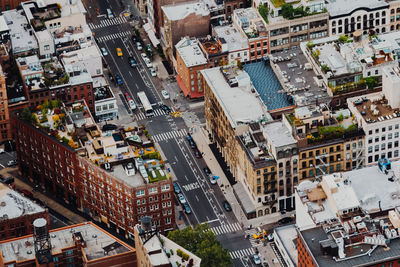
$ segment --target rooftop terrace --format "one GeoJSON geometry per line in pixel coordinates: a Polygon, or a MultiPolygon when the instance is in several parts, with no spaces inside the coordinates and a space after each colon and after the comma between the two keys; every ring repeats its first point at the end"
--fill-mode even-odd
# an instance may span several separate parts
{"type": "MultiPolygon", "coordinates": [[[[86,244],[86,247],[82,248],[84,256],[88,261],[98,260],[104,258],[134,250],[134,249],[94,224],[90,222],[74,225],[52,230],[50,230],[50,235],[52,247],[52,254],[59,254],[63,250],[75,246],[75,242],[73,238],[76,235],[80,235],[86,244]]],[[[35,259],[33,235],[29,235],[11,240],[12,241],[2,241],[0,244],[0,251],[6,263],[15,260],[19,262],[35,259]]]]}

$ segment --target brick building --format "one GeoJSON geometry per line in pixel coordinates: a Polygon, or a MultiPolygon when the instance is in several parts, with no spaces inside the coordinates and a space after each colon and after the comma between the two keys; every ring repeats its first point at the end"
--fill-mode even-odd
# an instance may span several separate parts
{"type": "Polygon", "coordinates": [[[17,8],[17,7],[20,3],[26,1],[24,0],[1,0],[0,3],[0,8],[1,8],[0,12],[17,8]]]}
{"type": "Polygon", "coordinates": [[[19,193],[13,190],[4,184],[0,184],[0,240],[5,240],[33,233],[33,228],[32,224],[35,219],[40,218],[45,218],[49,223],[49,216],[48,211],[19,193]]]}
{"type": "Polygon", "coordinates": [[[128,237],[133,237],[133,227],[138,220],[145,215],[153,217],[153,222],[161,231],[174,228],[175,222],[172,183],[168,173],[162,169],[162,163],[152,168],[153,164],[147,163],[150,157],[156,157],[160,159],[151,142],[142,134],[143,142],[139,144],[135,143],[128,137],[139,134],[139,129],[125,132],[115,131],[113,136],[104,136],[88,111],[84,99],[67,106],[63,104],[51,111],[54,115],[36,113],[36,123],[29,122],[32,115],[21,114],[21,118],[15,118],[15,135],[19,165],[20,170],[23,175],[72,207],[79,209],[98,221],[128,237]]]}
{"type": "Polygon", "coordinates": [[[126,266],[136,266],[136,250],[110,234],[91,222],[87,222],[79,224],[73,225],[49,231],[49,241],[51,248],[47,257],[49,263],[41,263],[35,254],[35,240],[33,235],[29,235],[0,242],[0,266],[13,266],[15,267],[32,266],[38,267],[47,266],[61,267],[68,266],[76,266],[99,267],[105,266],[109,267],[126,266]]]}
{"type": "Polygon", "coordinates": [[[3,71],[1,65],[0,67],[0,99],[1,103],[0,108],[0,133],[1,131],[0,139],[0,143],[11,139],[11,133],[10,116],[8,106],[8,99],[7,95],[6,82],[5,75],[3,71]]]}

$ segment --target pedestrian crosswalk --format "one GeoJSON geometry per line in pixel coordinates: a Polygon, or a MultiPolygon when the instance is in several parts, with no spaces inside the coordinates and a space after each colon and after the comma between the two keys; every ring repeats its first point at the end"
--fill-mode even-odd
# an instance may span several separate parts
{"type": "Polygon", "coordinates": [[[210,228],[211,231],[216,235],[220,235],[224,234],[241,230],[241,227],[239,223],[235,223],[233,224],[222,224],[222,225],[210,228]]]}
{"type": "Polygon", "coordinates": [[[247,249],[243,249],[229,252],[232,258],[233,259],[242,258],[242,257],[251,255],[255,254],[255,252],[253,248],[245,248],[247,249]]]}
{"type": "Polygon", "coordinates": [[[108,19],[100,20],[100,24],[89,23],[89,28],[92,30],[97,29],[114,25],[117,25],[122,24],[127,22],[127,19],[124,17],[116,17],[112,19],[108,19]]]}
{"type": "Polygon", "coordinates": [[[200,185],[196,182],[188,184],[184,185],[181,185],[184,189],[186,192],[192,190],[200,188],[200,185]]]}
{"type": "MultiPolygon", "coordinates": [[[[166,115],[169,115],[163,110],[159,109],[155,109],[153,110],[154,112],[154,117],[166,115]]],[[[146,115],[144,113],[140,112],[140,113],[135,114],[137,120],[142,120],[146,119],[146,115]]]]}
{"type": "Polygon", "coordinates": [[[119,32],[112,34],[107,35],[95,38],[99,42],[103,42],[113,40],[120,38],[122,38],[131,34],[131,32],[130,31],[127,31],[123,32],[119,32]]]}
{"type": "Polygon", "coordinates": [[[182,137],[187,135],[187,133],[186,129],[180,129],[182,130],[166,132],[160,134],[154,135],[153,134],[152,139],[156,142],[158,142],[170,139],[182,137]]]}

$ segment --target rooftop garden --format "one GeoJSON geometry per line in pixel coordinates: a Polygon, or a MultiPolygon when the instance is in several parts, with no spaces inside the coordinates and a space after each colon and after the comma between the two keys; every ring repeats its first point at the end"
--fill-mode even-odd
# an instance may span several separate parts
{"type": "Polygon", "coordinates": [[[358,129],[356,124],[352,124],[347,127],[346,128],[341,125],[332,126],[324,127],[326,126],[319,127],[317,132],[307,135],[307,138],[308,144],[312,144],[324,141],[332,140],[345,137],[345,136],[349,136],[358,133],[358,129]]]}
{"type": "Polygon", "coordinates": [[[47,87],[55,86],[65,84],[69,82],[69,76],[64,70],[61,64],[58,63],[58,61],[52,61],[48,62],[43,65],[44,75],[44,82],[47,87]]]}
{"type": "Polygon", "coordinates": [[[269,23],[268,18],[269,11],[266,4],[262,5],[259,5],[258,9],[259,13],[266,23],[267,24],[269,23]]]}
{"type": "Polygon", "coordinates": [[[289,113],[285,114],[285,116],[286,118],[290,124],[296,127],[300,126],[304,124],[302,120],[298,119],[294,116],[294,113],[289,113]]]}
{"type": "Polygon", "coordinates": [[[280,7],[286,3],[285,0],[271,0],[271,3],[275,6],[273,7],[278,8],[280,7]]]}
{"type": "Polygon", "coordinates": [[[303,17],[308,16],[325,13],[327,12],[326,8],[322,9],[324,10],[320,12],[310,12],[310,8],[308,7],[298,6],[300,7],[295,8],[294,9],[293,4],[285,3],[281,5],[282,11],[281,15],[282,13],[283,18],[288,19],[294,19],[303,17]]]}

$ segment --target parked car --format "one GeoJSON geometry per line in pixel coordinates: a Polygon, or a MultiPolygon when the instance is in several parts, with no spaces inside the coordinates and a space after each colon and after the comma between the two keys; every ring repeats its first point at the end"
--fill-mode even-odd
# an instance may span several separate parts
{"type": "Polygon", "coordinates": [[[227,203],[229,202],[225,200],[224,202],[223,200],[223,205],[225,210],[229,212],[233,210],[232,209],[229,203],[227,203]]]}
{"type": "Polygon", "coordinates": [[[112,124],[105,124],[104,126],[103,124],[102,130],[105,131],[109,131],[116,130],[118,127],[116,125],[112,124]]]}
{"type": "Polygon", "coordinates": [[[289,223],[293,221],[293,218],[291,217],[286,217],[279,219],[278,222],[280,225],[289,223]]]}
{"type": "Polygon", "coordinates": [[[181,193],[181,189],[178,183],[176,182],[173,183],[174,192],[177,194],[181,193]]]}
{"type": "Polygon", "coordinates": [[[151,44],[148,44],[147,47],[147,51],[150,52],[152,51],[151,46],[151,44]]]}
{"type": "Polygon", "coordinates": [[[183,207],[186,213],[189,214],[192,212],[190,207],[188,203],[183,203],[183,207]]]}
{"type": "Polygon", "coordinates": [[[125,97],[127,101],[132,100],[132,99],[131,95],[127,92],[125,92],[125,97]]]}
{"type": "Polygon", "coordinates": [[[136,105],[134,101],[132,100],[134,99],[130,99],[128,102],[129,106],[131,110],[135,110],[136,109],[136,105]]]}
{"type": "Polygon", "coordinates": [[[151,66],[150,71],[152,77],[156,77],[157,75],[157,74],[153,67],[152,68],[151,66]]]}
{"type": "Polygon", "coordinates": [[[101,51],[103,55],[103,56],[107,56],[108,54],[108,52],[106,48],[102,47],[101,50],[101,51]]]}
{"type": "Polygon", "coordinates": [[[193,139],[189,139],[188,142],[191,148],[193,149],[197,149],[197,146],[193,139]]]}
{"type": "Polygon", "coordinates": [[[168,106],[164,104],[160,104],[159,106],[162,110],[168,114],[172,112],[172,111],[168,106]]]}
{"type": "Polygon", "coordinates": [[[194,153],[195,157],[199,159],[202,158],[202,154],[200,152],[197,148],[192,149],[194,150],[194,153]]]}
{"type": "Polygon", "coordinates": [[[134,58],[133,57],[129,57],[129,60],[128,58],[130,66],[132,67],[136,67],[137,65],[137,64],[134,58]]]}
{"type": "Polygon", "coordinates": [[[1,148],[0,149],[0,154],[6,153],[5,152],[5,150],[1,148]]]}
{"type": "Polygon", "coordinates": [[[32,192],[29,191],[25,189],[22,189],[21,192],[22,194],[31,199],[33,199],[33,195],[32,192]]]}
{"type": "Polygon", "coordinates": [[[148,59],[147,55],[145,53],[141,53],[141,56],[143,60],[148,59]]]}
{"type": "Polygon", "coordinates": [[[265,237],[266,235],[267,237],[267,232],[264,228],[262,231],[259,231],[254,234],[253,233],[253,238],[256,239],[261,239],[265,237]]]}
{"type": "Polygon", "coordinates": [[[186,200],[184,196],[182,195],[184,194],[179,193],[178,196],[179,202],[182,204],[186,203],[186,200]]]}
{"type": "Polygon", "coordinates": [[[186,138],[187,140],[191,140],[192,138],[191,134],[189,133],[187,133],[187,137],[186,138]]]}
{"type": "Polygon", "coordinates": [[[137,38],[134,34],[131,39],[133,43],[136,43],[137,42],[137,38]]]}
{"type": "Polygon", "coordinates": [[[217,180],[213,174],[210,174],[209,177],[210,183],[213,184],[217,184],[217,180]]]}
{"type": "Polygon", "coordinates": [[[211,174],[211,172],[209,168],[208,167],[204,167],[203,169],[205,173],[207,176],[211,174]]]}
{"type": "Polygon", "coordinates": [[[118,57],[122,57],[123,55],[121,48],[116,48],[117,55],[118,57]]]}
{"type": "Polygon", "coordinates": [[[153,68],[153,64],[151,62],[149,58],[145,58],[144,61],[147,67],[149,68],[153,68]]]}
{"type": "Polygon", "coordinates": [[[0,182],[1,182],[8,185],[12,185],[14,182],[14,178],[12,177],[6,177],[8,178],[1,177],[0,182]]]}
{"type": "Polygon", "coordinates": [[[18,164],[17,161],[18,160],[9,160],[7,164],[8,167],[15,166],[18,164]]]}
{"type": "Polygon", "coordinates": [[[116,80],[118,85],[123,85],[123,82],[121,77],[117,74],[116,76],[115,74],[115,78],[116,80]]]}
{"type": "Polygon", "coordinates": [[[254,264],[259,265],[261,265],[261,261],[259,256],[257,255],[259,254],[254,254],[253,257],[254,264]]]}
{"type": "Polygon", "coordinates": [[[136,46],[138,51],[141,51],[142,50],[142,46],[140,42],[136,42],[136,46]]]}
{"type": "Polygon", "coordinates": [[[274,237],[272,232],[271,234],[268,235],[267,238],[269,242],[270,242],[274,241],[274,237]]]}
{"type": "Polygon", "coordinates": [[[166,100],[170,98],[169,94],[166,90],[162,90],[161,93],[164,99],[166,99],[166,100]]]}

